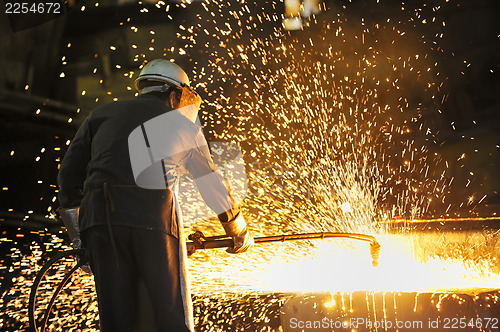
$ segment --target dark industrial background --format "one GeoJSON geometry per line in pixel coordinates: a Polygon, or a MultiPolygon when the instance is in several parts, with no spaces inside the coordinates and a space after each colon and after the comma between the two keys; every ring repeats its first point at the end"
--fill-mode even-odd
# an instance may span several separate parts
{"type": "MultiPolygon", "coordinates": [[[[26,14],[20,15],[0,13],[0,133],[1,137],[0,220],[15,222],[22,220],[43,221],[58,207],[55,198],[57,167],[71,138],[84,118],[96,106],[113,100],[134,97],[132,70],[136,76],[142,61],[160,57],[174,58],[189,71],[195,67],[195,61],[203,62],[203,46],[200,46],[198,60],[179,57],[172,51],[183,45],[184,41],[178,39],[179,26],[189,21],[198,13],[209,16],[196,1],[191,6],[184,6],[175,1],[167,2],[171,7],[168,20],[163,6],[161,10],[149,2],[103,0],[98,1],[65,1],[63,13],[51,15],[26,14]],[[147,49],[153,37],[156,47],[143,57],[134,57],[134,48],[147,49]]],[[[499,8],[495,0],[462,1],[437,13],[447,24],[440,31],[445,33],[435,53],[439,56],[439,48],[446,50],[439,59],[444,81],[441,115],[431,112],[423,114],[438,132],[434,146],[448,162],[451,173],[455,178],[457,201],[473,194],[472,201],[477,202],[486,195],[479,206],[471,210],[476,215],[496,215],[500,201],[499,189],[500,185],[500,111],[500,29],[498,24],[499,8]]],[[[339,8],[352,16],[375,22],[391,17],[396,20],[401,2],[390,0],[377,3],[368,0],[346,1],[325,1],[326,12],[317,15],[318,20],[329,17],[339,8]]],[[[261,1],[262,7],[281,15],[284,10],[283,2],[261,1]]],[[[406,6],[416,5],[432,12],[433,0],[423,5],[418,1],[409,1],[406,6]]],[[[411,98],[425,104],[427,96],[416,92],[411,98]]],[[[263,29],[262,35],[270,34],[281,22],[269,22],[269,33],[263,29]]],[[[452,206],[449,216],[462,211],[452,206]]]]}
{"type": "MultiPolygon", "coordinates": [[[[205,50],[202,42],[189,52],[198,56],[179,56],[178,50],[186,43],[178,35],[181,25],[189,26],[196,15],[202,15],[209,25],[211,17],[198,0],[186,7],[179,1],[164,1],[170,8],[167,14],[164,5],[159,8],[149,1],[109,0],[98,1],[76,0],[65,1],[62,14],[46,15],[29,14],[23,15],[5,15],[5,0],[0,0],[0,230],[2,237],[0,251],[3,270],[0,279],[2,295],[19,283],[20,271],[11,267],[17,259],[12,253],[16,247],[24,255],[31,255],[30,243],[53,241],[54,237],[42,229],[55,224],[58,233],[61,227],[51,218],[58,206],[56,179],[60,161],[79,125],[96,106],[118,99],[132,98],[135,92],[133,82],[142,61],[162,57],[175,59],[190,73],[199,63],[206,61],[205,50]],[[136,56],[136,49],[147,50],[144,56],[136,56]],[[28,234],[25,228],[33,229],[28,234]]],[[[453,1],[435,13],[433,8],[446,2],[438,0],[408,0],[403,5],[422,9],[422,18],[436,16],[447,23],[434,32],[435,25],[417,25],[415,34],[445,33],[438,44],[429,46],[439,64],[443,81],[440,114],[425,106],[431,102],[425,91],[415,90],[409,98],[413,105],[421,106],[407,111],[423,117],[421,121],[432,127],[436,134],[429,144],[431,150],[443,156],[454,179],[451,196],[458,203],[437,216],[497,216],[500,211],[500,31],[498,0],[475,0],[453,1]],[[459,206],[462,201],[470,202],[465,206],[459,206]]],[[[400,18],[403,1],[387,0],[324,0],[326,10],[316,15],[316,20],[331,20],[339,10],[351,17],[364,18],[367,25],[400,18]]],[[[478,300],[467,295],[467,311],[478,313],[476,302],[486,301],[480,307],[489,314],[498,316],[498,306],[487,296],[478,300]]],[[[283,1],[254,0],[253,7],[262,6],[262,11],[282,15],[285,11],[283,1]]],[[[264,28],[256,33],[266,37],[282,25],[280,21],[263,22],[264,28]]],[[[405,293],[409,297],[408,315],[436,316],[438,311],[430,313],[413,311],[414,294],[405,293]]],[[[286,32],[295,36],[313,36],[321,30],[305,25],[303,31],[286,32]]],[[[1,299],[6,303],[13,302],[19,292],[14,291],[1,299]]],[[[199,91],[207,101],[218,97],[205,91],[199,91]]],[[[258,323],[263,326],[280,325],[275,316],[270,323],[258,323]]],[[[455,300],[450,300],[451,312],[458,312],[455,300]]],[[[234,306],[234,314],[244,315],[238,306],[234,306]]],[[[218,311],[210,308],[211,302],[207,302],[205,312],[218,311]]],[[[20,326],[16,319],[10,317],[12,326],[20,326]]],[[[235,7],[242,1],[229,0],[235,7]]],[[[230,91],[232,84],[226,83],[225,91],[230,91]]],[[[423,294],[432,302],[434,295],[423,294]]],[[[383,295],[378,294],[377,301],[382,302],[383,295]]],[[[240,317],[243,326],[247,317],[240,317]]],[[[207,113],[213,111],[206,105],[207,113]]],[[[391,98],[382,94],[380,98],[391,98]]]]}

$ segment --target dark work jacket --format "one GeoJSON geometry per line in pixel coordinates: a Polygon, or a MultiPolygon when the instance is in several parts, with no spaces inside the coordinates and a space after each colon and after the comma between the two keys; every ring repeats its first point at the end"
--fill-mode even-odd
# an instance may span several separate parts
{"type": "MultiPolygon", "coordinates": [[[[144,189],[136,186],[129,153],[128,138],[132,131],[145,122],[168,112],[174,112],[158,97],[146,94],[134,99],[110,103],[99,107],[92,112],[79,129],[63,159],[58,175],[60,207],[80,207],[80,231],[98,225],[106,225],[106,204],[103,183],[109,184],[111,196],[111,207],[110,220],[112,225],[116,225],[157,230],[178,237],[179,233],[178,215],[175,210],[173,192],[169,189],[144,189]]],[[[201,138],[205,144],[184,152],[167,162],[166,165],[178,166],[191,173],[195,180],[213,171],[214,167],[204,136],[201,138]]],[[[215,211],[227,211],[219,214],[220,221],[231,221],[238,212],[222,178],[209,186],[196,184],[207,205],[215,211]]],[[[173,141],[164,144],[182,145],[187,141],[203,135],[201,128],[179,114],[179,132],[171,136],[173,141]]]]}

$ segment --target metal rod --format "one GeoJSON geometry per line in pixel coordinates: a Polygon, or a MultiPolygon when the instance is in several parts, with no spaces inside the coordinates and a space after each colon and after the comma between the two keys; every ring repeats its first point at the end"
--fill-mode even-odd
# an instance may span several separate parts
{"type": "MultiPolygon", "coordinates": [[[[254,243],[261,243],[280,242],[300,240],[313,239],[338,238],[349,238],[373,243],[377,243],[375,237],[366,234],[346,233],[322,232],[318,233],[307,233],[271,236],[254,238],[254,243]]],[[[233,246],[233,239],[221,239],[217,237],[218,239],[207,237],[205,241],[197,242],[187,242],[188,246],[193,246],[197,249],[209,249],[229,247],[233,246]]]]}
{"type": "MultiPolygon", "coordinates": [[[[372,258],[372,266],[378,266],[378,262],[380,250],[380,245],[373,236],[364,234],[350,233],[320,232],[318,233],[307,233],[271,236],[254,238],[254,243],[263,243],[280,242],[300,240],[315,239],[338,238],[346,238],[370,242],[370,251],[372,258]]],[[[194,252],[195,250],[202,249],[229,248],[234,246],[233,240],[229,238],[223,239],[219,236],[213,237],[204,237],[200,231],[191,235],[192,242],[187,242],[187,248],[188,252],[194,252]]]]}
{"type": "Polygon", "coordinates": [[[348,233],[319,232],[321,233],[307,233],[299,234],[283,235],[264,237],[254,239],[256,243],[275,242],[291,241],[295,240],[308,239],[313,239],[336,238],[347,238],[360,240],[370,242],[376,242],[376,240],[373,236],[362,234],[348,233]]]}

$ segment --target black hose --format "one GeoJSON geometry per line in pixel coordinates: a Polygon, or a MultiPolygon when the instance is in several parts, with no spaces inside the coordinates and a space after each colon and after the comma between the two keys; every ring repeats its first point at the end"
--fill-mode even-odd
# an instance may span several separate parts
{"type": "MultiPolygon", "coordinates": [[[[54,264],[60,260],[69,256],[76,256],[79,252],[79,250],[70,250],[66,251],[60,252],[55,255],[46,263],[44,265],[40,271],[39,271],[31,288],[30,293],[28,308],[28,312],[30,329],[34,332],[38,332],[35,316],[34,317],[35,310],[35,306],[36,294],[39,287],[42,279],[45,274],[54,264]]],[[[71,276],[80,266],[78,262],[66,275],[63,280],[59,285],[54,294],[48,307],[47,307],[42,326],[41,331],[44,331],[46,322],[48,319],[52,306],[58,294],[67,282],[71,276]]]]}
{"type": "Polygon", "coordinates": [[[41,328],[41,332],[45,332],[45,327],[46,327],[51,310],[56,298],[60,292],[70,279],[73,273],[80,267],[77,263],[65,276],[64,278],[59,285],[54,293],[48,306],[46,310],[45,316],[42,323],[41,328]]]}

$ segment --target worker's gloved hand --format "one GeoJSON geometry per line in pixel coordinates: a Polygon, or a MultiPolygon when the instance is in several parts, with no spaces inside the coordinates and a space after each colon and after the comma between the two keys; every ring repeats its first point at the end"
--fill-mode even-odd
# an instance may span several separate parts
{"type": "Polygon", "coordinates": [[[78,254],[77,255],[77,263],[82,271],[87,274],[91,274],[92,273],[91,270],[87,255],[86,254],[84,248],[80,249],[78,254]]]}
{"type": "Polygon", "coordinates": [[[90,268],[88,263],[80,236],[79,227],[79,207],[72,207],[70,208],[59,208],[58,211],[65,226],[71,241],[73,249],[78,251],[77,257],[77,261],[83,271],[87,273],[91,273],[90,268]]]}
{"type": "Polygon", "coordinates": [[[240,211],[235,219],[229,222],[222,222],[222,225],[225,230],[227,235],[233,238],[234,244],[232,248],[228,248],[226,252],[235,254],[244,252],[251,248],[254,244],[254,240],[247,228],[247,225],[240,211]]]}
{"type": "Polygon", "coordinates": [[[91,274],[92,273],[90,268],[89,261],[84,248],[82,240],[78,237],[74,239],[73,238],[72,245],[73,249],[77,251],[77,255],[76,256],[77,260],[77,264],[79,265],[81,270],[87,274],[91,274]]]}
{"type": "Polygon", "coordinates": [[[243,234],[239,236],[233,237],[234,244],[234,248],[228,248],[226,252],[235,254],[244,252],[248,250],[253,247],[254,243],[254,240],[249,231],[248,230],[243,233],[243,234]]]}
{"type": "Polygon", "coordinates": [[[186,248],[188,258],[189,257],[196,252],[196,248],[194,244],[190,243],[187,243],[186,248]]]}
{"type": "Polygon", "coordinates": [[[70,239],[73,245],[74,249],[80,249],[82,246],[80,238],[79,225],[79,205],[78,207],[64,208],[58,208],[58,212],[65,226],[68,233],[70,239]],[[80,246],[80,248],[76,247],[80,246]]]}

